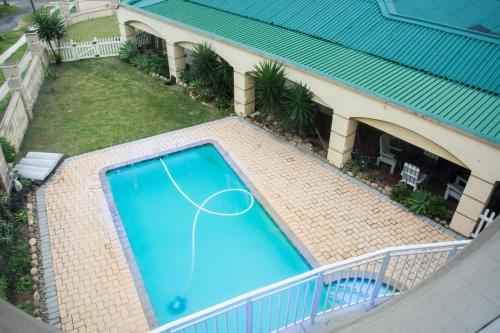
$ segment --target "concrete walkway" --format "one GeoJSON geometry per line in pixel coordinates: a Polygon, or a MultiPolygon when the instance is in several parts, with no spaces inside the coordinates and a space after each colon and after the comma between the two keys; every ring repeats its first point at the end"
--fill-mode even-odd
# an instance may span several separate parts
{"type": "Polygon", "coordinates": [[[338,170],[296,149],[240,118],[232,117],[116,146],[67,159],[49,182],[39,192],[38,201],[40,226],[46,225],[48,235],[41,244],[52,256],[52,267],[43,268],[53,270],[54,294],[51,290],[50,311],[59,312],[63,330],[68,331],[106,332],[110,331],[129,332],[147,332],[148,325],[136,288],[107,204],[99,174],[103,168],[208,139],[217,141],[256,188],[302,246],[322,265],[390,246],[453,240],[452,236],[433,224],[422,220],[373,190],[346,176],[338,170]]]}

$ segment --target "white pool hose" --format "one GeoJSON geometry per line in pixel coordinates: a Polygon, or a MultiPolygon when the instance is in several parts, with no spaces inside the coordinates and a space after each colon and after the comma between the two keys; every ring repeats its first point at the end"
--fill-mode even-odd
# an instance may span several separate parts
{"type": "Polygon", "coordinates": [[[199,215],[202,211],[217,216],[237,216],[242,215],[249,211],[253,206],[255,202],[254,196],[247,190],[239,188],[235,188],[225,189],[214,193],[208,197],[199,205],[187,195],[177,183],[170,172],[164,160],[161,157],[160,160],[170,180],[179,193],[192,205],[197,208],[197,210],[193,221],[191,239],[191,263],[189,275],[185,288],[182,294],[185,295],[190,286],[195,266],[195,233],[199,215]],[[243,210],[233,213],[227,213],[219,212],[207,209],[204,206],[211,200],[219,195],[228,192],[241,192],[247,195],[250,199],[249,205],[243,210]]]}

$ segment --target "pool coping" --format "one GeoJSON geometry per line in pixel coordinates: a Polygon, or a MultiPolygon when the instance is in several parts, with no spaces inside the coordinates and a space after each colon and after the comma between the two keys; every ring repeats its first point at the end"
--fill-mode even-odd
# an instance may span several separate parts
{"type": "Polygon", "coordinates": [[[135,286],[149,326],[152,329],[160,325],[155,314],[146,289],[132,249],[123,224],[114,200],[109,182],[106,175],[110,171],[155,159],[165,155],[174,154],[182,151],[199,147],[206,145],[213,145],[214,147],[233,171],[250,191],[279,229],[304,260],[308,263],[311,269],[318,268],[320,264],[298,238],[245,174],[238,166],[223,147],[221,143],[214,139],[206,139],[158,152],[141,156],[119,163],[103,167],[99,172],[99,177],[109,210],[134,281],[135,286]]]}

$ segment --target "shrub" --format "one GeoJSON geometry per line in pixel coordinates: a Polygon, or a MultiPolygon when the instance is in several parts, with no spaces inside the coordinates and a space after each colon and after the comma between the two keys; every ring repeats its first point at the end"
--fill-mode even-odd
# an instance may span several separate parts
{"type": "Polygon", "coordinates": [[[426,191],[420,190],[411,193],[410,197],[406,201],[406,205],[410,211],[418,215],[427,215],[428,208],[432,198],[432,194],[426,191]]]}
{"type": "Polygon", "coordinates": [[[442,219],[444,216],[447,209],[447,203],[445,199],[439,196],[432,196],[429,205],[428,204],[426,215],[433,219],[436,218],[442,219]]]}
{"type": "Polygon", "coordinates": [[[15,219],[20,223],[27,223],[28,219],[28,216],[27,211],[28,210],[24,209],[15,214],[15,219]]]}
{"type": "Polygon", "coordinates": [[[347,161],[344,166],[343,168],[346,172],[350,172],[354,174],[355,175],[360,172],[361,168],[359,162],[356,160],[352,159],[348,161],[347,161]]]}
{"type": "Polygon", "coordinates": [[[8,282],[6,277],[4,276],[0,276],[0,299],[2,299],[6,300],[7,298],[7,294],[8,282]]]}
{"type": "Polygon", "coordinates": [[[389,197],[393,200],[406,206],[406,202],[412,193],[412,189],[405,183],[401,182],[394,186],[389,197]]]}
{"type": "Polygon", "coordinates": [[[285,98],[286,90],[285,85],[286,79],[284,70],[281,64],[269,61],[262,62],[254,70],[252,74],[255,81],[255,90],[256,104],[257,108],[271,115],[276,119],[281,119],[283,112],[283,105],[285,98]]]}
{"type": "Polygon", "coordinates": [[[138,53],[138,51],[136,45],[129,41],[125,42],[127,43],[122,44],[122,45],[119,50],[119,58],[123,61],[130,63],[133,59],[138,53]]]}
{"type": "Polygon", "coordinates": [[[360,169],[360,171],[365,172],[374,168],[374,163],[373,159],[368,156],[362,154],[357,150],[355,148],[352,152],[352,159],[358,161],[360,169]]]}
{"type": "Polygon", "coordinates": [[[169,71],[168,58],[165,56],[152,56],[150,59],[150,66],[149,70],[154,73],[168,78],[169,76],[169,71]]]}
{"type": "Polygon", "coordinates": [[[0,146],[3,152],[5,159],[7,163],[13,163],[15,160],[17,155],[16,150],[14,146],[9,140],[4,137],[0,137],[0,146]]]}
{"type": "Polygon", "coordinates": [[[17,284],[16,282],[15,290],[17,294],[21,294],[29,290],[31,290],[32,284],[31,280],[29,276],[23,276],[18,280],[17,284]]]}
{"type": "Polygon", "coordinates": [[[30,301],[26,301],[17,305],[18,308],[23,311],[29,314],[33,313],[32,312],[32,305],[30,301]]]}
{"type": "Polygon", "coordinates": [[[215,107],[219,110],[225,111],[228,110],[232,110],[233,105],[232,100],[229,99],[225,97],[216,97],[215,102],[215,107]]]}
{"type": "Polygon", "coordinates": [[[30,269],[30,261],[29,246],[27,242],[23,242],[15,245],[16,246],[11,246],[11,250],[8,256],[7,260],[7,264],[5,268],[9,276],[14,277],[19,277],[25,275],[30,269]]]}
{"type": "Polygon", "coordinates": [[[284,127],[295,129],[301,137],[305,137],[305,128],[312,124],[315,108],[314,102],[312,101],[313,95],[306,86],[300,83],[296,83],[294,82],[287,88],[283,105],[284,112],[283,123],[284,127]]]}
{"type": "Polygon", "coordinates": [[[186,83],[189,84],[193,78],[191,69],[189,68],[185,68],[182,72],[180,76],[180,79],[186,83]]]}
{"type": "Polygon", "coordinates": [[[133,57],[132,62],[138,69],[144,72],[147,72],[147,74],[150,70],[151,61],[151,57],[147,55],[143,54],[137,54],[137,55],[133,57]]]}
{"type": "Polygon", "coordinates": [[[192,54],[192,72],[193,76],[200,80],[203,85],[210,87],[215,87],[217,83],[217,68],[219,64],[218,56],[208,43],[200,43],[195,45],[192,54]]]}

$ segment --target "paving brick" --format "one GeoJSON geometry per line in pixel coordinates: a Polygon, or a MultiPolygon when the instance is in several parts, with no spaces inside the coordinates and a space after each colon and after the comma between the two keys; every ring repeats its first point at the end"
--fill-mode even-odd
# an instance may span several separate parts
{"type": "Polygon", "coordinates": [[[390,246],[451,240],[451,236],[415,216],[389,200],[344,175],[334,168],[314,159],[238,118],[227,118],[221,120],[120,145],[67,159],[43,189],[49,239],[53,262],[55,283],[63,330],[74,332],[94,331],[105,332],[148,332],[148,322],[143,309],[104,195],[99,173],[103,168],[208,139],[217,141],[280,217],[294,235],[321,265],[390,246]]]}

